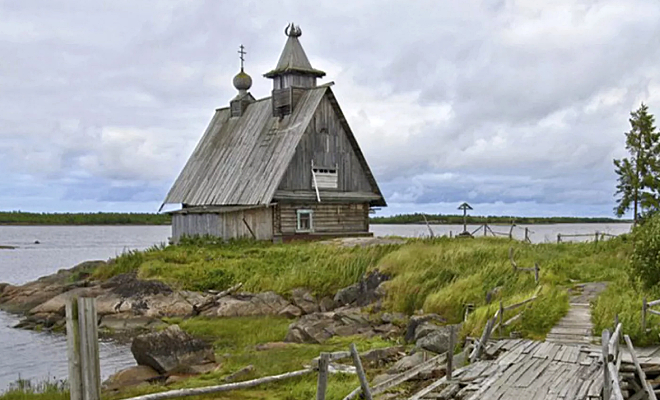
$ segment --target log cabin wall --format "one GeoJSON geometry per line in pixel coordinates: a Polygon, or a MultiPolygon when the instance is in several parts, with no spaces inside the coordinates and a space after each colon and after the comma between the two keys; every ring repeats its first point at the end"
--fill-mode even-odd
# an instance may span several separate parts
{"type": "Polygon", "coordinates": [[[298,191],[303,190],[307,191],[314,190],[312,178],[312,162],[315,167],[322,168],[337,168],[338,180],[337,191],[350,192],[373,192],[373,189],[367,177],[343,128],[340,120],[327,96],[324,96],[302,138],[296,147],[296,151],[278,188],[279,190],[298,191]]]}
{"type": "Polygon", "coordinates": [[[276,208],[276,213],[275,220],[279,222],[275,230],[276,234],[286,236],[297,234],[297,210],[312,210],[312,232],[305,232],[302,234],[336,234],[367,233],[369,230],[369,203],[363,203],[339,204],[321,203],[309,203],[305,204],[287,203],[280,203],[276,208]]]}
{"type": "Polygon", "coordinates": [[[258,240],[271,240],[273,237],[273,211],[271,207],[265,208],[258,208],[225,213],[202,213],[174,214],[172,217],[172,240],[177,244],[182,236],[201,236],[210,235],[222,238],[225,240],[236,238],[254,238],[258,240]]]}

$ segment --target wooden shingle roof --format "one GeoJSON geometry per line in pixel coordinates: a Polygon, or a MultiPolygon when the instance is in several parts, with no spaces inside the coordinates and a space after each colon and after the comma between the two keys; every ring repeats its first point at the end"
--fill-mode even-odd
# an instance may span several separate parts
{"type": "Polygon", "coordinates": [[[298,144],[324,96],[328,95],[346,128],[347,133],[377,198],[370,199],[373,205],[385,205],[382,195],[329,86],[324,85],[305,91],[291,114],[281,118],[272,116],[271,98],[261,99],[249,105],[242,116],[231,118],[229,107],[217,110],[202,138],[166,197],[163,204],[185,204],[189,206],[234,206],[267,205],[271,203],[275,193],[295,153],[298,144]]]}

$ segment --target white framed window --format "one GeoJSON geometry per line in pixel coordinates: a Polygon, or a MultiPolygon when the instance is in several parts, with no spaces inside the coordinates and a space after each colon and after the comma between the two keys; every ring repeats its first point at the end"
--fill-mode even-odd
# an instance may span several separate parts
{"type": "Polygon", "coordinates": [[[313,232],[313,210],[297,210],[297,227],[296,232],[313,232]]]}
{"type": "Polygon", "coordinates": [[[337,189],[338,185],[338,176],[336,168],[313,168],[314,181],[313,181],[318,189],[337,189]]]}

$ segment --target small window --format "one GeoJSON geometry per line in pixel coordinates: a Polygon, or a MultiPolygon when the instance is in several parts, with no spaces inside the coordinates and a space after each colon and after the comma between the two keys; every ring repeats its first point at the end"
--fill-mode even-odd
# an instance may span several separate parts
{"type": "Polygon", "coordinates": [[[315,183],[316,187],[320,189],[337,189],[338,186],[337,169],[325,168],[313,168],[313,184],[315,183]]]}
{"type": "Polygon", "coordinates": [[[313,214],[312,210],[297,210],[297,232],[313,232],[313,214]]]}

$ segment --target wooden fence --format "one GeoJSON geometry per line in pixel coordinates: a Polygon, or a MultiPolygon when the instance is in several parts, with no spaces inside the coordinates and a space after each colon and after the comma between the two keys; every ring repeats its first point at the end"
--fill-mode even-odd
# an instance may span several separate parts
{"type": "Polygon", "coordinates": [[[523,268],[519,267],[514,258],[514,252],[513,247],[509,247],[509,258],[514,271],[515,272],[519,271],[523,271],[534,272],[535,281],[538,285],[539,281],[539,278],[540,268],[537,262],[533,265],[535,266],[531,268],[523,268]]]}
{"type": "Polygon", "coordinates": [[[591,233],[579,234],[567,234],[557,233],[557,243],[562,243],[564,238],[578,238],[582,237],[593,238],[594,243],[605,240],[605,238],[612,238],[617,236],[617,235],[596,231],[592,235],[591,233]]]}
{"type": "Polygon", "coordinates": [[[523,301],[504,307],[502,301],[500,301],[500,307],[493,317],[488,320],[484,328],[481,338],[475,341],[475,346],[470,355],[470,362],[474,362],[479,359],[487,343],[491,336],[493,330],[498,329],[501,337],[501,330],[521,317],[522,313],[520,312],[506,320],[504,320],[504,316],[507,311],[513,311],[537,299],[541,287],[539,287],[533,296],[523,301]]]}
{"type": "Polygon", "coordinates": [[[641,322],[642,332],[646,334],[647,317],[647,313],[655,315],[660,315],[660,311],[654,310],[650,308],[655,306],[660,305],[660,300],[655,300],[648,303],[646,297],[644,297],[642,307],[641,322]]]}

